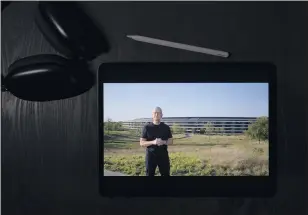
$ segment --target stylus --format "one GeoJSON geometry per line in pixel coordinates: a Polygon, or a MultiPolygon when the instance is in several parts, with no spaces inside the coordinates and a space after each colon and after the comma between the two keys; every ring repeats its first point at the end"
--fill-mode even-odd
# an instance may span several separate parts
{"type": "Polygon", "coordinates": [[[137,41],[163,46],[179,49],[195,52],[222,57],[227,58],[229,57],[229,53],[224,51],[210,49],[208,48],[199,47],[186,44],[184,44],[173,42],[157,39],[147,37],[143,36],[135,35],[127,35],[127,37],[137,41]]]}

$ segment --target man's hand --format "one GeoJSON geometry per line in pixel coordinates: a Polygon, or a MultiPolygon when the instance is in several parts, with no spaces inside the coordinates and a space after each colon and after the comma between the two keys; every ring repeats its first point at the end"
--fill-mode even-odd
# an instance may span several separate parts
{"type": "Polygon", "coordinates": [[[160,146],[163,145],[164,145],[168,142],[166,141],[165,141],[159,138],[156,138],[156,142],[155,140],[156,144],[156,145],[160,146]]]}

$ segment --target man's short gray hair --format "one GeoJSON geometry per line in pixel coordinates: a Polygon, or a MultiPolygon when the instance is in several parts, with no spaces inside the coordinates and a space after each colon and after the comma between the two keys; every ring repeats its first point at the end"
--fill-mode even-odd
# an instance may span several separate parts
{"type": "Polygon", "coordinates": [[[158,112],[162,113],[162,109],[159,107],[155,107],[153,110],[153,112],[158,112]]]}

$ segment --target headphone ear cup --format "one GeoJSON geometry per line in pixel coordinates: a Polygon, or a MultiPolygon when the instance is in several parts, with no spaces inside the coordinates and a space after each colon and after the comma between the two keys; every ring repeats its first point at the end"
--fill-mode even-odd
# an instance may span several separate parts
{"type": "Polygon", "coordinates": [[[5,78],[4,83],[7,90],[20,99],[32,101],[48,101],[64,99],[80,95],[90,89],[95,84],[95,77],[93,73],[88,70],[88,66],[86,62],[75,60],[69,60],[56,55],[49,55],[39,55],[22,58],[13,63],[9,68],[8,74],[5,78]]]}
{"type": "Polygon", "coordinates": [[[35,20],[37,25],[44,36],[57,51],[69,58],[81,58],[90,61],[92,60],[101,54],[109,50],[109,46],[102,33],[82,9],[74,2],[38,2],[38,9],[35,20]]]}

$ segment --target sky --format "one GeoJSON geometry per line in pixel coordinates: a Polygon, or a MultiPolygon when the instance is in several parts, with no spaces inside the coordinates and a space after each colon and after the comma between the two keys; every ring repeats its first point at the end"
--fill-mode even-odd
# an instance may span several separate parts
{"type": "Polygon", "coordinates": [[[104,122],[109,118],[113,121],[119,121],[132,120],[138,118],[151,118],[152,110],[157,106],[161,107],[163,111],[163,117],[253,117],[268,116],[268,83],[104,83],[103,88],[104,122]]]}

